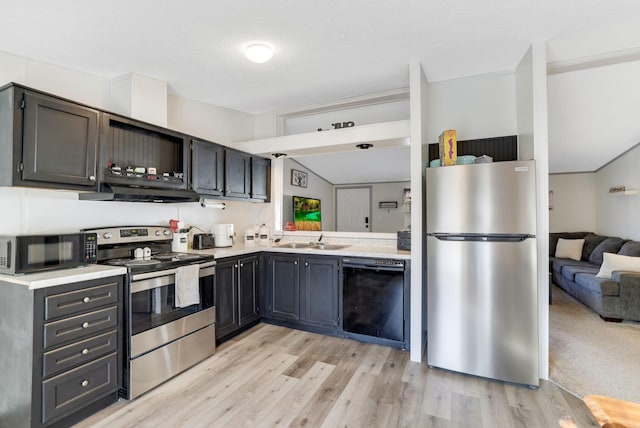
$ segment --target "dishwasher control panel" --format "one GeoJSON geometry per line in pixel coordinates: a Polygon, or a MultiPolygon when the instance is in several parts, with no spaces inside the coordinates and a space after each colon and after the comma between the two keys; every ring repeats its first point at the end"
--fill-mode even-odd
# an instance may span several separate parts
{"type": "Polygon", "coordinates": [[[380,259],[358,258],[353,258],[343,257],[343,266],[364,267],[369,267],[373,268],[380,267],[390,267],[404,269],[405,264],[403,260],[391,259],[380,259]]]}

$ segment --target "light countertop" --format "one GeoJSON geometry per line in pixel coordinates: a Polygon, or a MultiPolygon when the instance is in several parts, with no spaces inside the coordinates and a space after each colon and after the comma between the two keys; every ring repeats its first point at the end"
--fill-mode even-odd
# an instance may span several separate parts
{"type": "Polygon", "coordinates": [[[385,258],[405,260],[410,260],[412,254],[408,251],[398,250],[394,247],[384,246],[374,246],[350,245],[338,250],[323,250],[311,248],[281,248],[278,246],[288,242],[282,242],[277,244],[263,245],[255,244],[251,245],[237,244],[232,247],[201,250],[190,250],[189,252],[213,255],[215,259],[258,253],[263,251],[274,252],[304,254],[330,255],[337,256],[385,258]]]}
{"type": "MultiPolygon", "coordinates": [[[[353,245],[337,250],[323,250],[311,248],[282,248],[278,246],[288,242],[283,242],[278,244],[263,245],[255,244],[251,245],[237,244],[231,247],[202,250],[190,250],[188,252],[212,255],[217,259],[259,253],[263,251],[312,255],[330,255],[340,257],[358,257],[385,258],[405,260],[410,260],[410,252],[387,246],[375,246],[353,245]]],[[[126,274],[127,270],[123,267],[96,264],[72,268],[20,275],[0,275],[0,282],[23,285],[31,289],[36,289],[65,284],[126,274]]]]}
{"type": "Polygon", "coordinates": [[[106,265],[91,264],[73,268],[18,275],[0,275],[0,283],[9,283],[27,286],[30,289],[36,289],[59,285],[84,281],[126,274],[127,272],[126,268],[106,265]]]}

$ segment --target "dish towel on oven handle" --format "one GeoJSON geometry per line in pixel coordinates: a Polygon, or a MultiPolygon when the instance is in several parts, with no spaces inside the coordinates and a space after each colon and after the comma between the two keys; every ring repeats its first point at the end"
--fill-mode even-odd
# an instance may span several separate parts
{"type": "Polygon", "coordinates": [[[185,307],[200,303],[199,274],[200,267],[197,263],[192,265],[178,267],[175,276],[175,307],[185,307]]]}

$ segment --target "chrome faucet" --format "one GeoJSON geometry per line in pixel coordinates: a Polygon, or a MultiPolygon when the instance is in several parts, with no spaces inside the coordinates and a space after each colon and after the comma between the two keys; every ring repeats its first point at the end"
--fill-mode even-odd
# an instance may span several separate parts
{"type": "Polygon", "coordinates": [[[321,233],[317,241],[313,242],[312,240],[310,243],[312,245],[321,246],[325,245],[321,242],[323,238],[323,234],[321,233]]]}

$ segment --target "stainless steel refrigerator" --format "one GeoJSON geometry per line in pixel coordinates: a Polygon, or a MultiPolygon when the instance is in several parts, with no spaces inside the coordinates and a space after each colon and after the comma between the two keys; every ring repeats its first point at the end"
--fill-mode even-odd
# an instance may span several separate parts
{"type": "Polygon", "coordinates": [[[427,268],[427,365],[479,376],[533,386],[539,386],[538,353],[538,304],[537,281],[535,161],[515,161],[428,168],[426,174],[427,268]]]}

